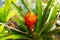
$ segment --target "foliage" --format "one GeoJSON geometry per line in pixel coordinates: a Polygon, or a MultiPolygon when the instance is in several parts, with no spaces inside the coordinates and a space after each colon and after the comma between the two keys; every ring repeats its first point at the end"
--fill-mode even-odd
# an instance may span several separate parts
{"type": "MultiPolygon", "coordinates": [[[[0,38],[1,40],[6,40],[7,39],[8,40],[8,39],[14,39],[15,40],[15,39],[27,39],[27,40],[54,40],[54,38],[51,37],[52,35],[57,33],[60,32],[60,29],[58,29],[57,28],[53,30],[50,29],[53,27],[54,24],[56,23],[56,20],[57,20],[56,15],[57,15],[57,9],[58,9],[57,4],[54,4],[56,0],[49,0],[49,2],[47,4],[46,8],[44,9],[44,11],[42,10],[42,0],[36,0],[36,8],[34,9],[34,11],[32,10],[31,6],[30,6],[31,4],[28,3],[27,5],[27,3],[28,1],[26,2],[26,0],[19,0],[20,3],[20,5],[18,6],[16,5],[14,0],[6,0],[5,6],[1,8],[0,8],[0,23],[1,25],[0,25],[0,38]],[[35,23],[33,32],[30,31],[31,29],[28,28],[27,25],[26,25],[24,17],[25,15],[27,15],[28,12],[33,12],[35,16],[36,15],[37,16],[37,22],[35,23]],[[21,27],[23,30],[20,29],[16,29],[17,28],[9,27],[6,23],[9,21],[10,18],[13,18],[16,21],[16,23],[18,23],[20,25],[18,28],[20,28],[21,27]],[[18,18],[14,18],[13,16],[15,15],[18,15],[18,18]],[[9,29],[11,30],[9,31],[9,29]],[[53,7],[53,10],[52,10],[53,7]],[[11,13],[13,13],[11,14],[11,13]],[[52,10],[52,11],[51,10],[52,10]],[[36,12],[35,12],[36,11],[36,12]],[[50,18],[49,17],[50,17],[50,18]],[[48,19],[49,18],[49,19],[48,19]],[[48,21],[48,22],[47,22],[48,21]],[[11,31],[11,32],[10,32],[11,31]]],[[[31,1],[32,1],[32,0],[31,1]]],[[[33,4],[33,3],[32,3],[33,4]]]]}

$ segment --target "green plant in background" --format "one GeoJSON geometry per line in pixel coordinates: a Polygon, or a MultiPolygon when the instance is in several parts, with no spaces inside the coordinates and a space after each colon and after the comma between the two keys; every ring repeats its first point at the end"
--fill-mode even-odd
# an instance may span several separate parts
{"type": "Polygon", "coordinates": [[[10,3],[11,5],[11,0],[4,0],[6,1],[3,7],[0,8],[0,37],[4,35],[9,35],[5,33],[9,33],[7,31],[9,30],[5,30],[5,24],[7,24],[10,18],[14,16],[15,14],[13,10],[11,8],[10,3]]]}
{"type": "Polygon", "coordinates": [[[13,40],[16,39],[17,40],[17,39],[21,39],[21,40],[23,39],[24,40],[26,39],[26,40],[55,40],[54,38],[52,38],[52,36],[53,34],[57,34],[58,32],[60,32],[60,29],[58,29],[57,28],[53,30],[50,29],[53,27],[53,26],[56,23],[56,20],[57,20],[56,15],[57,15],[57,9],[59,8],[57,7],[57,3],[55,3],[56,0],[49,0],[48,4],[47,5],[46,8],[44,10],[42,10],[42,0],[36,0],[36,8],[35,9],[33,9],[30,7],[30,4],[28,3],[28,1],[26,2],[26,0],[19,0],[20,3],[20,6],[16,6],[16,4],[14,2],[10,0],[10,1],[7,2],[6,3],[9,3],[6,5],[6,9],[5,8],[2,9],[2,8],[0,9],[1,11],[0,11],[1,17],[0,17],[0,21],[2,25],[1,26],[0,29],[1,29],[1,34],[0,34],[0,38],[1,40],[8,40],[8,39],[13,39],[13,40]],[[13,14],[13,15],[9,14],[9,12],[12,13],[10,12],[11,10],[14,10],[18,16],[18,18],[13,18],[20,26],[19,28],[21,27],[23,30],[20,29],[20,30],[17,29],[16,28],[8,27],[6,24],[5,26],[7,26],[8,28],[6,28],[4,30],[10,28],[11,33],[2,34],[2,33],[4,33],[4,31],[2,32],[3,29],[2,27],[4,24],[2,24],[8,22],[8,21],[12,16],[14,16],[15,14],[13,14]],[[13,8],[10,10],[10,8],[13,8]],[[5,13],[5,12],[8,12],[8,13],[5,13]],[[4,9],[4,11],[2,11],[4,9]],[[11,4],[9,5],[9,4],[11,4]],[[6,11],[6,10],[8,10],[6,11]],[[28,3],[28,4],[27,3],[28,3]],[[9,10],[10,10],[10,11],[9,10]],[[9,14],[9,15],[8,14],[9,14]],[[10,15],[10,16],[9,16],[10,15]],[[8,35],[7,35],[8,34],[8,35]]]}

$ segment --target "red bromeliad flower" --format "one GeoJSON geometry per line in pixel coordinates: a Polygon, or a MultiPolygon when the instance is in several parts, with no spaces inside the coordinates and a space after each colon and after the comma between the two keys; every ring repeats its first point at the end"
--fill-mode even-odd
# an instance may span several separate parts
{"type": "Polygon", "coordinates": [[[33,12],[29,12],[25,17],[24,15],[25,22],[28,27],[28,28],[33,29],[36,22],[37,22],[37,18],[33,12]]]}

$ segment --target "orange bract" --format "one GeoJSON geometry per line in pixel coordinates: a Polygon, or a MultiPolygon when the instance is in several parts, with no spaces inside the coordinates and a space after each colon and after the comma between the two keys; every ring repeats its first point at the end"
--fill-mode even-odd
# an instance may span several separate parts
{"type": "Polygon", "coordinates": [[[36,23],[37,19],[37,18],[33,12],[29,12],[25,17],[24,15],[25,22],[28,27],[30,27],[36,23]]]}

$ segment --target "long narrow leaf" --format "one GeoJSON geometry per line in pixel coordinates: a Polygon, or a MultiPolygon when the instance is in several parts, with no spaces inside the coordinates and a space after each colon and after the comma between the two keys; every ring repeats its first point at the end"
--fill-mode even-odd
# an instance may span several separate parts
{"type": "Polygon", "coordinates": [[[30,7],[27,5],[26,0],[19,0],[20,2],[20,4],[22,8],[25,13],[28,11],[31,11],[30,7]]]}
{"type": "Polygon", "coordinates": [[[20,11],[17,6],[16,6],[12,1],[11,6],[18,15],[21,21],[24,21],[23,17],[21,16],[23,16],[21,12],[21,8],[20,7],[20,11]]]}
{"type": "Polygon", "coordinates": [[[16,15],[17,14],[13,11],[15,10],[11,10],[6,17],[6,21],[7,23],[9,19],[16,15]]]}
{"type": "Polygon", "coordinates": [[[22,28],[26,30],[25,31],[29,33],[28,30],[28,29],[24,22],[20,20],[15,18],[14,20],[18,23],[19,23],[22,28]]]}
{"type": "Polygon", "coordinates": [[[35,32],[38,34],[40,32],[42,19],[42,0],[36,0],[36,12],[38,16],[37,19],[38,20],[36,25],[35,32]]]}
{"type": "Polygon", "coordinates": [[[45,24],[41,30],[40,34],[38,35],[41,35],[43,31],[45,33],[49,32],[52,27],[56,21],[56,20],[57,19],[53,20],[45,24]],[[48,29],[49,29],[49,30],[48,31],[48,29]]]}
{"type": "Polygon", "coordinates": [[[0,11],[0,22],[5,22],[3,21],[4,19],[4,8],[1,8],[0,11]]]}
{"type": "Polygon", "coordinates": [[[47,37],[52,36],[50,35],[56,34],[60,32],[60,29],[56,29],[51,31],[47,34],[47,37]]]}
{"type": "Polygon", "coordinates": [[[43,13],[43,17],[42,24],[44,25],[47,20],[50,13],[48,13],[49,7],[53,4],[54,0],[49,0],[49,1],[43,13]],[[47,16],[47,14],[48,14],[48,15],[47,16]]]}
{"type": "Polygon", "coordinates": [[[11,35],[9,36],[8,36],[0,38],[0,40],[4,40],[13,39],[29,39],[29,38],[23,35],[11,35]]]}
{"type": "Polygon", "coordinates": [[[6,22],[6,18],[9,13],[10,8],[11,0],[6,0],[5,5],[4,3],[5,6],[1,8],[0,14],[1,18],[0,19],[1,21],[5,23],[6,22]],[[5,21],[3,21],[3,20],[4,20],[5,21]]]}
{"type": "Polygon", "coordinates": [[[57,4],[54,8],[50,17],[50,20],[52,20],[56,19],[57,11],[58,7],[57,9],[57,4]]]}
{"type": "Polygon", "coordinates": [[[6,19],[7,15],[9,14],[10,8],[11,0],[6,0],[6,2],[4,8],[4,21],[7,22],[6,19]]]}

